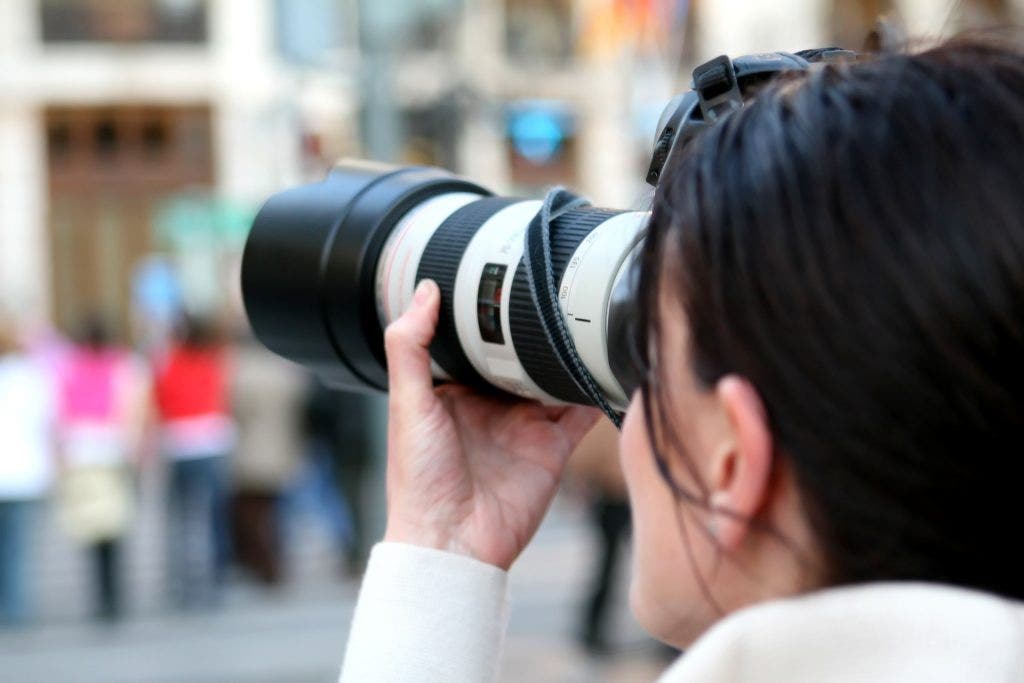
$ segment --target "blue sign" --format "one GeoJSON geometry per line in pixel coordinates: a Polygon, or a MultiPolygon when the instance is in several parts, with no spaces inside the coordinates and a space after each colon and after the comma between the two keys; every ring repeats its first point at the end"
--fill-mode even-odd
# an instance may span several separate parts
{"type": "Polygon", "coordinates": [[[515,151],[530,162],[541,166],[549,164],[556,160],[561,153],[567,137],[572,134],[573,122],[571,114],[565,104],[557,102],[531,101],[516,104],[509,108],[507,130],[515,151]]]}

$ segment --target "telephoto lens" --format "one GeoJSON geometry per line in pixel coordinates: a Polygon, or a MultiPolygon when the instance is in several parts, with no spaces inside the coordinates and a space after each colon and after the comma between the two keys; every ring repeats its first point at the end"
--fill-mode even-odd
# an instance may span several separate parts
{"type": "Polygon", "coordinates": [[[649,213],[595,208],[564,192],[545,201],[493,196],[488,190],[440,169],[425,167],[397,167],[347,160],[336,166],[322,182],[291,189],[272,196],[257,214],[243,254],[242,285],[245,305],[254,333],[270,350],[312,369],[328,383],[348,390],[387,390],[387,378],[382,331],[408,307],[419,280],[434,279],[441,289],[441,311],[431,354],[435,379],[493,388],[546,403],[598,404],[622,411],[632,390],[623,333],[634,312],[630,269],[649,213]]]}

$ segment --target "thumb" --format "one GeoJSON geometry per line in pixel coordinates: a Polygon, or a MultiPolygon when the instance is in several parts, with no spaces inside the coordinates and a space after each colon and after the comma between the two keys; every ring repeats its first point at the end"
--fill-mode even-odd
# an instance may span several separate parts
{"type": "Polygon", "coordinates": [[[419,282],[410,306],[405,313],[388,326],[384,335],[389,381],[389,391],[392,401],[416,401],[433,399],[433,381],[430,363],[429,345],[434,335],[439,313],[440,293],[438,286],[434,281],[426,279],[419,282]]]}

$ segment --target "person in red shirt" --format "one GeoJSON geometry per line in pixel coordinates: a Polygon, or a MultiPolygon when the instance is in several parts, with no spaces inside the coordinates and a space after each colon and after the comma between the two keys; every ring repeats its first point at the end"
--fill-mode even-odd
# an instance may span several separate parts
{"type": "Polygon", "coordinates": [[[183,608],[214,606],[219,600],[221,583],[227,561],[226,488],[226,462],[236,444],[235,426],[231,416],[228,388],[227,352],[211,324],[200,319],[188,318],[182,328],[182,333],[156,368],[155,399],[160,425],[162,451],[169,466],[169,551],[172,594],[183,608]]]}

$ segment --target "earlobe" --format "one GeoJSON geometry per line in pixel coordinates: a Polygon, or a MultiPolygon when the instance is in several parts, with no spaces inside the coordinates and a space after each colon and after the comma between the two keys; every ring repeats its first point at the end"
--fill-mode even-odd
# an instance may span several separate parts
{"type": "Polygon", "coordinates": [[[749,526],[748,521],[755,517],[767,504],[770,491],[769,486],[773,453],[773,441],[763,403],[755,388],[747,380],[735,375],[728,375],[717,382],[716,394],[731,433],[729,452],[723,454],[718,476],[709,497],[711,511],[709,529],[722,547],[731,550],[736,548],[743,542],[749,526]]]}
{"type": "Polygon", "coordinates": [[[731,508],[730,503],[724,491],[714,491],[709,498],[709,506],[710,510],[708,522],[708,532],[717,543],[722,544],[724,532],[724,525],[729,517],[728,512],[731,508]]]}

